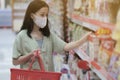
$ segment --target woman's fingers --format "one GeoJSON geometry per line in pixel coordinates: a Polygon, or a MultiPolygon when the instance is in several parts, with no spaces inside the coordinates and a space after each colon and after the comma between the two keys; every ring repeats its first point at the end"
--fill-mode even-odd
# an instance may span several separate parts
{"type": "Polygon", "coordinates": [[[92,34],[92,32],[88,32],[86,35],[88,36],[92,34]]]}
{"type": "Polygon", "coordinates": [[[38,57],[36,56],[39,56],[40,52],[40,49],[36,50],[34,50],[34,54],[33,52],[34,56],[38,57]]]}

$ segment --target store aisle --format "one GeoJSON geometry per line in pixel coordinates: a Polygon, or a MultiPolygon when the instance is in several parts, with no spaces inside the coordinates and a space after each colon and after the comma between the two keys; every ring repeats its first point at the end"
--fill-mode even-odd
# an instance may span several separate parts
{"type": "Polygon", "coordinates": [[[12,65],[12,48],[15,37],[15,33],[11,31],[13,30],[10,29],[0,29],[0,79],[5,80],[10,80],[10,68],[12,67],[16,67],[12,65]]]}

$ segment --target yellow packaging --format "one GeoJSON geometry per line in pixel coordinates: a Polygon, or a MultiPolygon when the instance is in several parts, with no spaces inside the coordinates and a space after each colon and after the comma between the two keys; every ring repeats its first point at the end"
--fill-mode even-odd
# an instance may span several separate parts
{"type": "Polygon", "coordinates": [[[112,35],[111,35],[114,40],[116,40],[116,45],[114,51],[118,53],[120,53],[120,9],[117,16],[117,20],[116,27],[113,32],[112,35]]]}
{"type": "Polygon", "coordinates": [[[119,9],[120,1],[120,0],[106,0],[108,8],[108,11],[111,24],[112,23],[116,23],[116,19],[118,10],[119,9]]]}

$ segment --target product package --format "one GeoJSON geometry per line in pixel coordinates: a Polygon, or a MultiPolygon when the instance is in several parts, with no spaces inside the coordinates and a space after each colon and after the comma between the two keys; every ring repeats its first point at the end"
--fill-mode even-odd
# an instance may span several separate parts
{"type": "MultiPolygon", "coordinates": [[[[119,9],[117,16],[116,26],[112,33],[111,38],[112,36],[112,40],[113,38],[116,42],[114,50],[114,54],[113,52],[111,59],[110,60],[110,62],[108,70],[112,77],[113,76],[116,80],[120,80],[120,35],[119,37],[120,33],[120,11],[119,9]]],[[[117,1],[119,0],[114,0],[117,1]]]]}
{"type": "Polygon", "coordinates": [[[89,0],[89,8],[88,6],[89,13],[89,17],[93,19],[95,18],[96,10],[95,4],[95,0],[89,0]]]}
{"type": "Polygon", "coordinates": [[[111,57],[110,62],[108,69],[108,71],[113,78],[115,78],[115,80],[120,80],[119,78],[120,72],[120,56],[118,54],[114,53],[113,53],[111,57]]]}
{"type": "Polygon", "coordinates": [[[99,53],[99,58],[98,58],[100,63],[103,67],[107,69],[108,67],[108,65],[110,61],[110,59],[113,53],[115,44],[115,41],[110,38],[106,39],[101,40],[101,43],[99,53]]]}
{"type": "Polygon", "coordinates": [[[91,34],[89,37],[89,55],[92,60],[97,61],[98,61],[98,55],[100,43],[99,39],[95,34],[91,34]]]}
{"type": "Polygon", "coordinates": [[[120,4],[120,0],[106,0],[107,5],[108,9],[108,13],[110,14],[108,14],[110,18],[110,23],[114,23],[115,25],[116,21],[117,15],[119,8],[120,4]]]}

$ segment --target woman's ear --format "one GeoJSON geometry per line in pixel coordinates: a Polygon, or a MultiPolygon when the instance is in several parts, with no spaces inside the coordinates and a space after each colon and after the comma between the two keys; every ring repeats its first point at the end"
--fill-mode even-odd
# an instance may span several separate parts
{"type": "Polygon", "coordinates": [[[33,20],[34,18],[34,14],[32,12],[31,15],[30,15],[33,20]]]}

